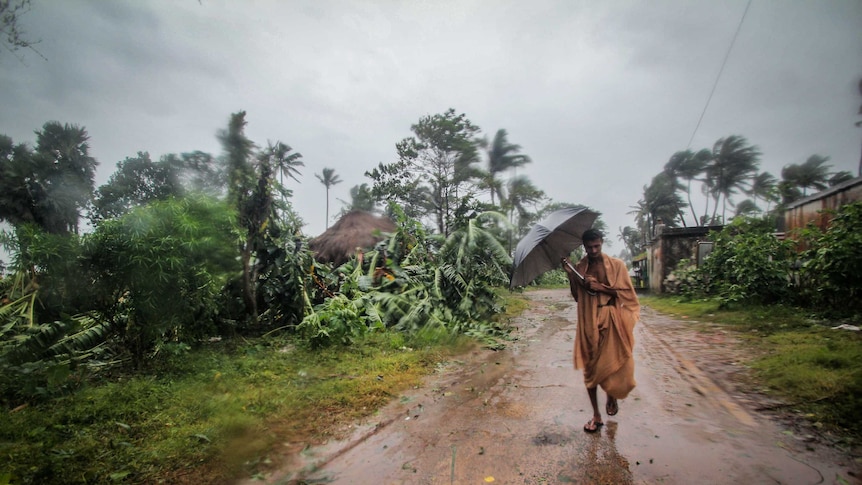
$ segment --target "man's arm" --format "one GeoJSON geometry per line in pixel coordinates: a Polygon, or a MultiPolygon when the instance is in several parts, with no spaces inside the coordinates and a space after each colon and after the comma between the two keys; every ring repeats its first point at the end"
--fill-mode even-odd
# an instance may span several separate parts
{"type": "Polygon", "coordinates": [[[562,258],[562,264],[563,268],[567,275],[570,285],[570,291],[572,295],[576,302],[578,301],[578,295],[577,286],[580,286],[584,284],[575,274],[570,263],[567,258],[562,258]]]}

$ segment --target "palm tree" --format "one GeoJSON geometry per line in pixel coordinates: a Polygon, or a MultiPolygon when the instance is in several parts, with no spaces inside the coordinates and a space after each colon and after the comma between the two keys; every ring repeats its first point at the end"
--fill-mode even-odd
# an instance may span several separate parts
{"type": "Polygon", "coordinates": [[[649,234],[654,235],[658,220],[662,220],[664,224],[670,227],[676,226],[676,221],[681,212],[681,208],[684,203],[677,192],[678,185],[674,179],[665,172],[661,172],[653,178],[650,185],[644,187],[644,193],[643,204],[647,214],[649,223],[649,234]]]}
{"type": "Polygon", "coordinates": [[[714,202],[712,221],[716,221],[717,210],[720,201],[722,201],[723,212],[721,217],[724,219],[728,202],[732,205],[731,196],[740,190],[744,190],[747,182],[758,171],[760,160],[760,151],[755,145],[748,145],[748,141],[744,137],[737,135],[733,135],[718,140],[713,147],[711,163],[706,167],[706,184],[714,202]]]}
{"type": "Polygon", "coordinates": [[[650,224],[648,210],[644,199],[641,199],[634,205],[628,208],[633,209],[626,213],[634,216],[636,229],[640,234],[642,239],[642,244],[645,246],[651,236],[650,231],[650,224]]]}
{"type": "MultiPolygon", "coordinates": [[[[775,202],[778,200],[777,187],[777,178],[768,172],[761,172],[752,179],[751,184],[747,193],[754,198],[755,207],[758,199],[763,199],[767,204],[766,212],[769,212],[771,202],[775,202]]],[[[736,213],[740,212],[739,206],[736,213]]]]}
{"type": "Polygon", "coordinates": [[[378,212],[376,200],[372,190],[366,182],[359,185],[354,185],[350,190],[350,201],[338,199],[344,206],[339,214],[344,215],[350,212],[358,210],[371,213],[378,212]]]}
{"type": "Polygon", "coordinates": [[[50,209],[45,210],[42,225],[49,233],[78,233],[80,212],[92,199],[97,161],[89,155],[89,135],[83,127],[51,121],[44,124],[42,131],[36,131],[37,139],[34,158],[36,165],[44,170],[41,185],[46,197],[39,203],[50,209]]]}
{"type": "Polygon", "coordinates": [[[753,214],[759,212],[759,209],[753,200],[749,199],[746,199],[741,202],[737,204],[735,214],[737,216],[741,216],[753,214]]]}
{"type": "Polygon", "coordinates": [[[690,150],[676,152],[665,165],[664,170],[673,177],[685,180],[687,183],[685,188],[689,207],[695,224],[698,224],[698,218],[695,212],[691,198],[691,181],[698,180],[698,176],[704,174],[706,168],[713,154],[708,150],[704,149],[695,153],[690,150]]]}
{"type": "Polygon", "coordinates": [[[826,163],[830,160],[828,156],[812,155],[802,164],[792,164],[787,166],[782,169],[782,179],[798,188],[801,188],[803,197],[807,196],[807,189],[825,190],[828,186],[830,175],[829,169],[832,167],[826,163]]]}
{"type": "Polygon", "coordinates": [[[831,174],[828,183],[831,188],[841,183],[845,182],[854,178],[852,174],[848,171],[841,171],[831,174]]]}
{"type": "Polygon", "coordinates": [[[332,168],[324,168],[322,174],[314,174],[326,188],[326,229],[328,229],[329,215],[329,193],[330,187],[341,182],[342,181],[332,168]]]}
{"type": "MultiPolygon", "coordinates": [[[[528,177],[523,175],[509,179],[508,186],[508,197],[505,201],[505,205],[508,209],[510,227],[513,227],[519,237],[521,236],[530,220],[530,213],[526,205],[534,205],[542,201],[545,197],[544,192],[537,188],[528,177]],[[518,214],[518,224],[513,223],[515,210],[518,214]]],[[[509,245],[510,252],[514,241],[510,234],[509,245]]]]}
{"type": "Polygon", "coordinates": [[[299,183],[297,176],[301,174],[296,167],[303,167],[305,163],[301,161],[302,157],[301,153],[295,152],[291,154],[292,148],[281,142],[272,143],[268,142],[267,149],[262,153],[262,157],[268,157],[274,169],[278,171],[280,177],[279,182],[283,190],[284,184],[283,178],[286,175],[299,183]]]}
{"type": "Polygon", "coordinates": [[[497,175],[508,170],[519,167],[531,162],[529,156],[517,154],[521,149],[520,145],[507,143],[507,131],[504,129],[499,129],[496,133],[489,147],[487,140],[483,140],[482,145],[487,148],[488,160],[488,169],[485,182],[490,191],[491,197],[491,204],[495,206],[495,194],[501,202],[505,199],[502,193],[502,183],[497,179],[497,175]]]}

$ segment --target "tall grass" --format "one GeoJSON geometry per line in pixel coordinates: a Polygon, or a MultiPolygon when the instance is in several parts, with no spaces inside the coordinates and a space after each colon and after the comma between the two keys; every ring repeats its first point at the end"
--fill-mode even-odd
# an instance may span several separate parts
{"type": "Polygon", "coordinates": [[[284,341],[260,339],[238,345],[216,344],[168,361],[153,375],[116,376],[88,386],[72,395],[5,414],[0,422],[0,479],[5,475],[14,483],[32,484],[73,483],[221,483],[237,476],[252,476],[260,466],[277,458],[269,454],[276,442],[305,442],[337,435],[344,423],[369,414],[404,390],[418,384],[422,376],[432,371],[435,363],[454,352],[463,351],[466,339],[452,339],[449,334],[419,336],[417,340],[406,339],[402,334],[376,334],[351,347],[334,347],[313,352],[284,341]]]}

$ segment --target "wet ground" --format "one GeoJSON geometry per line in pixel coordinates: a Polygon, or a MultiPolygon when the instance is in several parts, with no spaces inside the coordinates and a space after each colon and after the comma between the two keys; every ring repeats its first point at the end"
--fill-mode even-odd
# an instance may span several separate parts
{"type": "Polygon", "coordinates": [[[406,394],[364,422],[355,425],[348,439],[306,450],[292,459],[289,466],[269,476],[266,483],[400,484],[562,484],[566,483],[647,484],[733,483],[830,484],[860,483],[860,463],[799,429],[788,428],[777,416],[758,412],[774,404],[747,388],[747,370],[740,364],[743,350],[729,334],[685,321],[674,320],[645,308],[635,332],[636,388],[620,405],[619,415],[605,418],[605,425],[595,434],[584,433],[583,426],[592,414],[580,373],[571,368],[576,308],[567,290],[528,291],[532,306],[514,321],[519,339],[503,351],[480,350],[439,368],[423,387],[406,394]]]}

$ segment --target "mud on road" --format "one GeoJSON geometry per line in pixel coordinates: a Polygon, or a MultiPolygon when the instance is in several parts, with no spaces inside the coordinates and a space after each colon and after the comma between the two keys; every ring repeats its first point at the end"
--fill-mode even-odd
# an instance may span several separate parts
{"type": "Polygon", "coordinates": [[[635,331],[636,389],[620,405],[619,415],[604,418],[606,424],[595,434],[586,434],[582,428],[592,413],[580,373],[572,368],[576,308],[567,290],[539,290],[526,293],[531,301],[530,308],[512,322],[518,339],[502,351],[478,350],[440,367],[423,387],[406,394],[363,422],[354,425],[348,439],[308,449],[292,457],[286,467],[268,477],[265,483],[401,484],[550,484],[565,483],[650,484],[729,483],[836,484],[861,483],[859,462],[798,429],[787,428],[779,416],[756,411],[770,407],[764,397],[750,389],[741,346],[729,334],[710,328],[693,331],[689,322],[674,320],[644,307],[635,331]]]}

